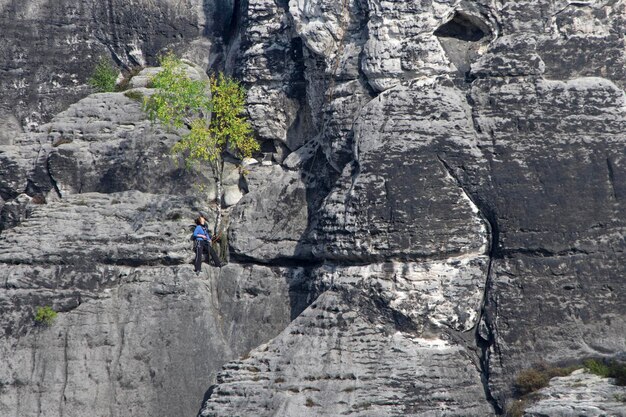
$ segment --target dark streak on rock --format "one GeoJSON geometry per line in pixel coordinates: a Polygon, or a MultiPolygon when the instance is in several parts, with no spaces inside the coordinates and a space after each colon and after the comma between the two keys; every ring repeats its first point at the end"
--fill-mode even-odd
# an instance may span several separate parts
{"type": "Polygon", "coordinates": [[[495,338],[487,323],[486,324],[488,331],[488,338],[484,339],[479,332],[480,325],[486,313],[485,305],[489,295],[489,290],[491,286],[492,265],[494,259],[503,256],[499,248],[499,230],[493,211],[479,205],[465,189],[462,183],[450,165],[439,154],[437,157],[447,172],[454,178],[458,185],[479,210],[479,213],[489,231],[489,258],[486,277],[485,287],[479,315],[474,330],[475,345],[480,351],[478,370],[480,374],[485,394],[486,399],[492,406],[497,415],[502,415],[503,409],[494,397],[489,386],[489,352],[491,347],[495,342],[495,338]]]}

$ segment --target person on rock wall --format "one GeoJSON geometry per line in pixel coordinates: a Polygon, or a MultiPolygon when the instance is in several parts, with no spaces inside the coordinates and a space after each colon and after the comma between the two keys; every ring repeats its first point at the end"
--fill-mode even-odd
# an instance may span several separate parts
{"type": "Polygon", "coordinates": [[[208,230],[208,225],[204,217],[201,215],[195,220],[196,226],[193,233],[193,237],[195,240],[195,252],[194,269],[197,275],[201,272],[201,266],[203,255],[209,254],[214,263],[218,268],[223,266],[217,254],[211,245],[211,236],[208,230]]]}

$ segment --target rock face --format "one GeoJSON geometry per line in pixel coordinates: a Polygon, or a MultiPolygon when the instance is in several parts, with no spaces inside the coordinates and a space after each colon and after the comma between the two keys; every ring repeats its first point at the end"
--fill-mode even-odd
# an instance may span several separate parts
{"type": "MultiPolygon", "coordinates": [[[[576,363],[588,357],[616,358],[626,350],[625,257],[626,239],[626,112],[623,1],[446,1],[401,2],[358,0],[251,0],[195,3],[149,2],[136,26],[120,23],[133,16],[126,5],[79,8],[78,16],[100,7],[120,13],[107,28],[146,26],[142,50],[147,59],[172,40],[200,64],[233,72],[248,86],[247,109],[264,154],[264,163],[240,169],[233,163],[226,174],[224,255],[231,263],[221,270],[208,266],[200,277],[191,274],[187,224],[196,211],[210,209],[211,192],[199,196],[190,183],[212,190],[211,179],[199,172],[181,171],[168,151],[179,135],[148,123],[136,102],[121,93],[90,95],[30,132],[22,133],[23,109],[46,100],[47,83],[31,78],[41,93],[20,103],[25,87],[15,86],[5,98],[13,110],[0,127],[0,253],[2,356],[10,359],[0,364],[0,414],[26,416],[143,415],[262,416],[499,416],[516,401],[513,382],[517,373],[539,361],[576,363]],[[50,328],[33,325],[35,308],[51,304],[61,314],[50,328]],[[177,24],[155,30],[153,13],[177,24]],[[202,53],[197,31],[202,27],[208,47],[202,53]]],[[[526,410],[527,415],[626,414],[612,395],[624,389],[579,373],[552,382],[526,410]]],[[[131,63],[132,29],[105,44],[124,62],[131,63]]],[[[0,22],[15,34],[14,20],[39,8],[0,3],[14,17],[0,22]]],[[[85,77],[56,92],[71,102],[85,77]]],[[[142,79],[136,79],[137,92],[149,94],[142,79]]],[[[78,40],[77,49],[101,47],[78,40]]],[[[53,30],[49,35],[57,44],[63,36],[53,30]]],[[[30,72],[16,57],[9,63],[30,72]]]]}
{"type": "Polygon", "coordinates": [[[0,4],[0,26],[3,30],[4,41],[0,47],[0,88],[4,92],[0,104],[0,121],[14,117],[22,124],[33,127],[50,119],[53,115],[89,93],[86,83],[101,56],[127,68],[156,64],[156,56],[167,47],[190,50],[196,60],[208,66],[209,49],[213,60],[217,60],[222,46],[217,42],[231,23],[233,0],[160,0],[156,1],[142,0],[131,2],[115,0],[105,2],[88,0],[68,1],[31,0],[18,2],[3,0],[0,4]]]}
{"type": "Polygon", "coordinates": [[[208,182],[201,174],[180,170],[168,152],[178,136],[146,121],[137,102],[120,93],[94,94],[70,107],[36,132],[23,134],[2,151],[3,187],[3,229],[0,241],[0,303],[1,355],[9,360],[0,364],[0,414],[9,416],[62,415],[196,415],[203,397],[221,366],[278,334],[310,301],[306,269],[296,267],[272,267],[250,264],[233,264],[220,269],[205,265],[205,272],[199,276],[192,274],[189,222],[207,204],[190,184],[208,182]],[[35,324],[33,317],[38,307],[49,306],[60,313],[51,327],[35,324]]]}
{"type": "Polygon", "coordinates": [[[549,387],[543,389],[538,392],[536,402],[525,408],[524,417],[536,417],[547,416],[564,417],[584,415],[589,416],[601,416],[612,415],[619,416],[626,415],[626,405],[624,401],[626,390],[612,384],[610,380],[578,370],[569,376],[552,379],[549,387]]]}
{"type": "Polygon", "coordinates": [[[227,365],[218,377],[218,386],[202,411],[200,416],[251,415],[315,415],[324,416],[347,415],[387,416],[398,415],[423,415],[437,410],[436,415],[490,415],[491,407],[484,399],[479,375],[464,349],[454,343],[435,337],[418,337],[410,328],[399,328],[392,325],[391,312],[380,308],[372,298],[363,297],[360,291],[343,291],[329,290],[322,295],[277,338],[252,352],[251,358],[227,365]]]}

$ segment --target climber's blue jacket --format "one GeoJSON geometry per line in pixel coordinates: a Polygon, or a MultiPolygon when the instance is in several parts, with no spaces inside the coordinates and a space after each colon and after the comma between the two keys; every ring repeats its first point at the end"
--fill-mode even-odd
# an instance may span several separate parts
{"type": "Polygon", "coordinates": [[[207,230],[200,225],[197,225],[194,230],[193,235],[193,237],[197,240],[210,240],[210,235],[207,230]]]}

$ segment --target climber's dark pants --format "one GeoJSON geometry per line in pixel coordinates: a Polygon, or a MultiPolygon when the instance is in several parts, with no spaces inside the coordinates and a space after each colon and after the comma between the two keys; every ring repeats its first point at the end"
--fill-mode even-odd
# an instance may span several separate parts
{"type": "Polygon", "coordinates": [[[211,258],[216,266],[221,266],[220,259],[215,251],[207,241],[197,241],[195,255],[194,266],[195,271],[197,272],[201,271],[201,266],[203,254],[209,254],[211,258]]]}

